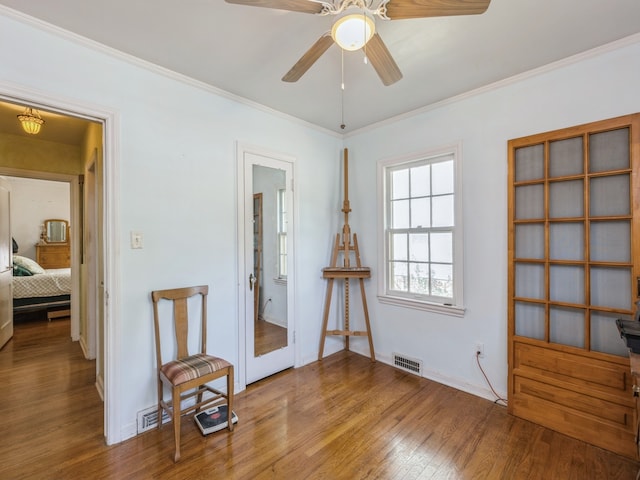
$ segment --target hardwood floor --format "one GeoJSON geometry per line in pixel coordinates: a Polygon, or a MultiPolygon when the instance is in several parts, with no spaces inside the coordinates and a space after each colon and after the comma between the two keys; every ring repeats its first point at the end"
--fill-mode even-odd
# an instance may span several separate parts
{"type": "Polygon", "coordinates": [[[506,409],[491,402],[415,376],[346,351],[299,369],[289,370],[256,383],[236,396],[235,410],[240,418],[234,432],[221,431],[203,438],[192,421],[183,422],[182,460],[174,465],[171,426],[153,430],[115,446],[105,447],[102,432],[102,406],[94,386],[94,363],[83,359],[78,344],[70,342],[68,321],[17,323],[14,339],[0,352],[1,389],[0,394],[0,479],[188,479],[211,478],[238,479],[475,479],[635,479],[638,463],[506,414],[506,409]],[[37,384],[40,394],[32,390],[37,384]]]}
{"type": "Polygon", "coordinates": [[[287,329],[261,319],[255,321],[254,332],[254,355],[259,356],[287,346],[287,329]]]}

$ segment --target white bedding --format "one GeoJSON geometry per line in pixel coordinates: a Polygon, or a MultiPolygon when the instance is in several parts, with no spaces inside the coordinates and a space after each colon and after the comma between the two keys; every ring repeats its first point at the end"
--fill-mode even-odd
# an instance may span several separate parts
{"type": "Polygon", "coordinates": [[[64,295],[70,294],[71,290],[70,272],[71,268],[64,268],[60,269],[47,269],[44,274],[38,274],[30,276],[13,276],[13,299],[21,298],[42,297],[64,295]]]}

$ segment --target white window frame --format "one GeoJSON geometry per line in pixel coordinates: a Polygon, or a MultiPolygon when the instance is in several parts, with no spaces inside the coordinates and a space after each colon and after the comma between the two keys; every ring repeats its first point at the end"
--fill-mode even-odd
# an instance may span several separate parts
{"type": "Polygon", "coordinates": [[[462,149],[461,144],[454,144],[431,150],[400,157],[396,157],[380,160],[377,164],[378,231],[378,298],[381,303],[460,317],[464,316],[463,289],[463,228],[462,221],[463,217],[462,206],[462,149]],[[386,226],[388,201],[387,196],[387,172],[392,169],[440,157],[447,155],[453,157],[454,171],[454,216],[453,239],[453,299],[451,303],[439,303],[409,296],[400,296],[389,291],[388,287],[389,271],[389,264],[387,256],[389,250],[387,230],[386,226]]]}
{"type": "Polygon", "coordinates": [[[287,214],[286,189],[282,188],[277,190],[277,238],[276,242],[277,250],[277,270],[278,274],[277,281],[286,282],[287,278],[287,272],[283,273],[282,270],[282,264],[287,265],[287,253],[286,245],[288,240],[287,235],[287,214]],[[284,237],[285,246],[284,253],[282,250],[282,241],[284,237]]]}

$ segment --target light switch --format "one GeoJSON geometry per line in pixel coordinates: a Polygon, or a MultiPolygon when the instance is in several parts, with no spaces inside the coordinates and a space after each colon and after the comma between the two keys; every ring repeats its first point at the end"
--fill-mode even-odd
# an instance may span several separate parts
{"type": "Polygon", "coordinates": [[[131,248],[134,249],[142,249],[143,247],[143,236],[142,232],[135,231],[131,231],[131,248]]]}

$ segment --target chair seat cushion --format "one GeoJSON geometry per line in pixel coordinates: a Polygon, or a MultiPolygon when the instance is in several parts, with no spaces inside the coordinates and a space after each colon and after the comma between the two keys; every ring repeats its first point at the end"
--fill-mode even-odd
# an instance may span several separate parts
{"type": "Polygon", "coordinates": [[[168,380],[174,385],[178,385],[190,380],[218,371],[232,365],[223,359],[205,354],[195,354],[181,359],[172,361],[165,364],[161,367],[161,371],[168,380]]]}

